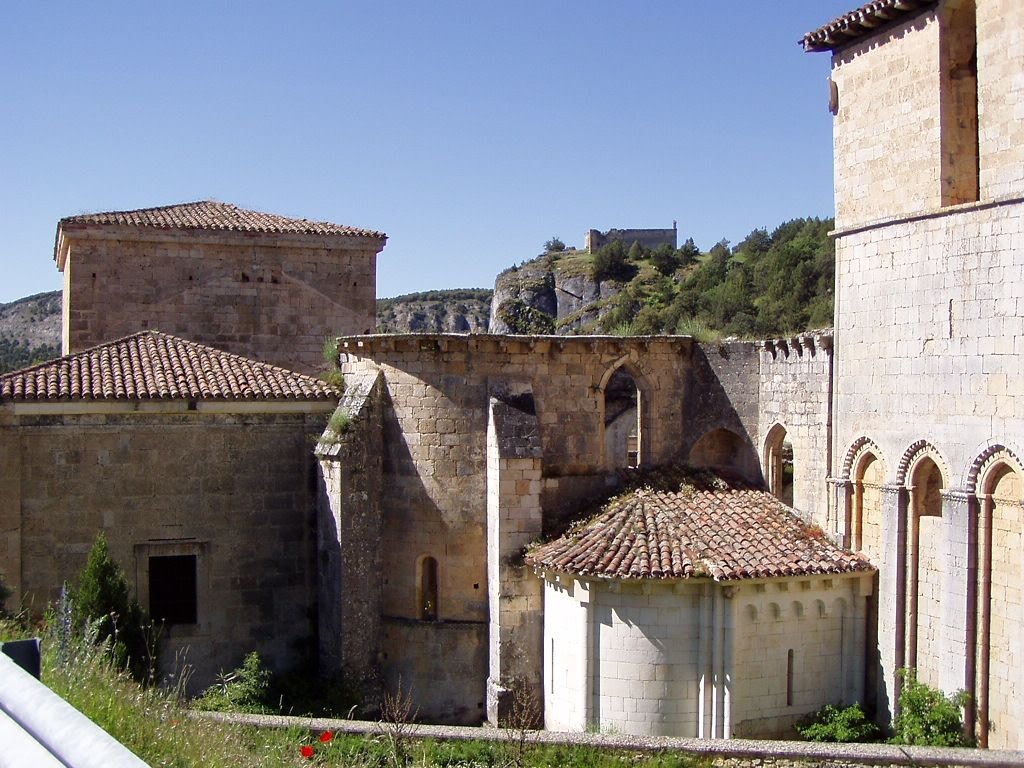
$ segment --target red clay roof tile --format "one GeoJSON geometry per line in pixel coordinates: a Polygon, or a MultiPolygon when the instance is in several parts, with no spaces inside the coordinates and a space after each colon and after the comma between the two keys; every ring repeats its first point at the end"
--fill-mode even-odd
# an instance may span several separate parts
{"type": "Polygon", "coordinates": [[[859,38],[874,34],[883,26],[899,18],[910,15],[914,15],[936,4],[938,0],[873,0],[815,30],[804,35],[800,42],[806,51],[811,52],[831,50],[841,47],[859,38]]]}
{"type": "Polygon", "coordinates": [[[279,234],[304,234],[355,237],[385,238],[385,234],[375,231],[325,222],[291,218],[273,214],[243,209],[231,204],[209,200],[132,210],[94,213],[65,217],[59,221],[58,230],[72,228],[77,225],[112,225],[146,227],[165,229],[217,230],[279,234]]]}
{"type": "Polygon", "coordinates": [[[679,579],[709,577],[716,581],[869,571],[874,568],[863,555],[846,551],[830,542],[819,529],[802,522],[791,509],[766,492],[735,481],[677,468],[649,474],[647,486],[629,490],[612,499],[595,515],[556,540],[531,549],[525,559],[533,568],[596,577],[630,579],[679,579]]]}
{"type": "Polygon", "coordinates": [[[146,331],[51,361],[0,376],[0,401],[167,400],[181,399],[266,401],[297,400],[329,401],[338,399],[341,393],[321,380],[232,354],[156,331],[146,331]]]}

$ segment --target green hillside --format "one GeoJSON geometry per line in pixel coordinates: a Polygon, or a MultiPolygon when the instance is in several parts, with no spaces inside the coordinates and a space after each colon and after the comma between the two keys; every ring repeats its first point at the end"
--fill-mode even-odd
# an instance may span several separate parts
{"type": "MultiPolygon", "coordinates": [[[[677,333],[709,338],[725,336],[768,337],[832,326],[834,282],[834,243],[828,235],[834,220],[813,218],[787,221],[770,232],[757,228],[735,247],[724,240],[702,254],[690,238],[675,251],[668,244],[653,250],[614,241],[593,255],[575,251],[549,253],[540,258],[555,272],[587,273],[592,280],[616,284],[618,292],[601,302],[599,317],[590,327],[577,328],[576,332],[631,335],[677,333]]],[[[559,328],[573,322],[575,317],[556,318],[559,328]]]]}

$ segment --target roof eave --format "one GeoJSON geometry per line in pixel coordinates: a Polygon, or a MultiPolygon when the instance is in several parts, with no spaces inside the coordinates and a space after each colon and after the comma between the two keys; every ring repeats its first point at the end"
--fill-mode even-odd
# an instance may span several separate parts
{"type": "Polygon", "coordinates": [[[380,233],[320,233],[272,232],[234,228],[194,227],[162,227],[132,224],[62,221],[58,222],[54,258],[60,271],[65,268],[72,240],[129,240],[141,242],[179,242],[182,235],[187,235],[192,243],[223,243],[229,240],[241,245],[259,244],[273,246],[308,248],[325,248],[331,250],[359,250],[373,248],[378,254],[386,245],[387,235],[380,233]]]}
{"type": "Polygon", "coordinates": [[[932,9],[939,0],[875,0],[833,20],[820,28],[804,35],[798,43],[803,46],[805,52],[835,52],[848,45],[877,33],[894,24],[904,22],[932,9]]]}

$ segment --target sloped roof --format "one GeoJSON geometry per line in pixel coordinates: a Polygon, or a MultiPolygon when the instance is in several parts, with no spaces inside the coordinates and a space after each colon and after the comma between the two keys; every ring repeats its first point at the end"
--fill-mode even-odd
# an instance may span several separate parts
{"type": "Polygon", "coordinates": [[[668,579],[711,578],[717,581],[870,571],[874,568],[863,555],[848,552],[831,543],[818,528],[806,525],[790,509],[767,492],[703,472],[694,472],[679,468],[652,473],[643,484],[612,499],[597,514],[556,540],[528,551],[525,562],[537,569],[602,578],[633,579],[668,579]]]}
{"type": "Polygon", "coordinates": [[[66,217],[59,221],[58,230],[81,225],[112,225],[146,227],[165,229],[211,230],[279,234],[301,234],[358,237],[385,239],[385,234],[375,231],[325,222],[294,218],[244,209],[228,203],[205,200],[200,201],[133,210],[92,213],[66,217]]]}
{"type": "Polygon", "coordinates": [[[336,401],[341,393],[321,380],[225,352],[158,331],[145,331],[31,367],[0,375],[0,401],[38,402],[42,401],[149,400],[172,400],[177,399],[263,401],[298,400],[336,401]]]}
{"type": "Polygon", "coordinates": [[[872,35],[885,25],[904,17],[915,15],[937,4],[937,0],[874,0],[841,16],[816,30],[806,33],[800,42],[806,51],[813,52],[831,50],[844,46],[859,38],[872,35]]]}

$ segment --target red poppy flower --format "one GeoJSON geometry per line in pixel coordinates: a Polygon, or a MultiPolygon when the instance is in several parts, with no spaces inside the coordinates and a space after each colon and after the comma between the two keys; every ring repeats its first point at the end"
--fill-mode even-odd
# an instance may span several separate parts
{"type": "Polygon", "coordinates": [[[319,741],[322,743],[326,743],[330,742],[333,738],[333,734],[329,731],[325,731],[320,734],[319,741]]]}
{"type": "Polygon", "coordinates": [[[312,759],[314,752],[314,748],[309,745],[303,745],[300,749],[301,756],[307,759],[312,759]]]}

